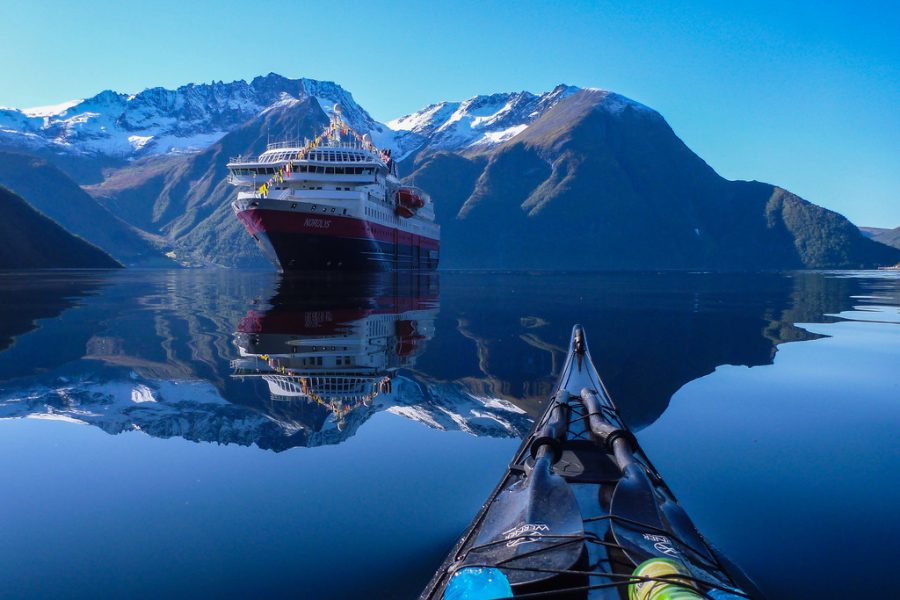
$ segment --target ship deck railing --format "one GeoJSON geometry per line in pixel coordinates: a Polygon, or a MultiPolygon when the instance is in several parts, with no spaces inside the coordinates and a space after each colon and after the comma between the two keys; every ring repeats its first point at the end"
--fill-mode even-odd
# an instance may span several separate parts
{"type": "MultiPolygon", "coordinates": [[[[365,152],[371,156],[371,160],[381,162],[378,156],[378,150],[374,146],[369,147],[350,137],[344,137],[339,139],[324,138],[316,147],[309,147],[308,142],[296,139],[271,142],[267,144],[264,154],[272,150],[285,150],[294,151],[298,153],[302,150],[309,152],[326,149],[331,150],[345,149],[365,152]]],[[[295,156],[289,159],[267,161],[263,160],[262,154],[256,157],[237,155],[229,158],[229,164],[263,164],[283,162],[287,160],[310,160],[307,158],[299,159],[295,156]]],[[[316,161],[320,162],[331,162],[329,161],[316,161]]]]}
{"type": "Polygon", "coordinates": [[[280,149],[298,149],[303,148],[304,144],[299,138],[297,139],[276,141],[267,143],[266,151],[280,149]]]}

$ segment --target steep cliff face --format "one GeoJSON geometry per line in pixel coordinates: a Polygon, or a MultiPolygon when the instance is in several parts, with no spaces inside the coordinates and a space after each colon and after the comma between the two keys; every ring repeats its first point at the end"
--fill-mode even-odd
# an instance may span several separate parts
{"type": "Polygon", "coordinates": [[[70,232],[92,243],[126,265],[155,266],[176,266],[164,254],[164,244],[155,242],[135,227],[123,221],[101,206],[77,184],[47,160],[19,153],[0,152],[0,183],[20,195],[34,208],[50,218],[70,232]]]}
{"type": "Polygon", "coordinates": [[[3,217],[0,221],[0,269],[92,268],[119,268],[121,264],[101,250],[82,239],[71,234],[56,223],[30,206],[25,200],[5,188],[0,187],[0,205],[3,217]]]}

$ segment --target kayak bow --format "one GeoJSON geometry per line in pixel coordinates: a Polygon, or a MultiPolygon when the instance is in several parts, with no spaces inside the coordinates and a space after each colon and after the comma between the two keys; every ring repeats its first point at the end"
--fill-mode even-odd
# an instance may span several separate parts
{"type": "Polygon", "coordinates": [[[727,599],[762,597],[752,582],[700,534],[622,420],[592,362],[583,328],[574,326],[568,356],[550,402],[515,455],[505,475],[423,592],[421,599],[497,598],[510,596],[530,597],[650,600],[704,598],[727,599]]]}

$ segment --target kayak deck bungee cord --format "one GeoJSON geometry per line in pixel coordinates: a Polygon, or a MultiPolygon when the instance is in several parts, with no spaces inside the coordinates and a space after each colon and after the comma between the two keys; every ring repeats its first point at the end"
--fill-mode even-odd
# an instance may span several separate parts
{"type": "Polygon", "coordinates": [[[515,455],[505,475],[423,592],[421,599],[484,600],[504,597],[666,600],[762,598],[760,592],[744,574],[700,534],[622,420],[592,362],[582,326],[574,326],[566,362],[547,407],[515,455]]]}

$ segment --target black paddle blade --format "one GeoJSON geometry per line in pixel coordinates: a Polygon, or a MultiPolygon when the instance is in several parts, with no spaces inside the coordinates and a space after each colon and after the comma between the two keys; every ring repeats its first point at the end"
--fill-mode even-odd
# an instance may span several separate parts
{"type": "Polygon", "coordinates": [[[696,528],[684,509],[678,504],[671,500],[667,500],[661,505],[662,512],[672,531],[679,537],[681,541],[698,555],[709,562],[714,563],[715,559],[711,554],[707,546],[701,538],[696,528]]]}
{"type": "Polygon", "coordinates": [[[505,572],[512,585],[532,583],[554,577],[553,571],[570,570],[580,558],[583,547],[583,523],[579,507],[570,487],[565,480],[551,471],[549,454],[538,458],[530,474],[501,493],[489,508],[473,547],[463,564],[485,564],[500,567],[516,567],[505,572]]]}
{"type": "Polygon", "coordinates": [[[625,467],[623,474],[614,491],[610,508],[613,535],[629,559],[636,565],[654,557],[665,557],[683,561],[682,555],[671,538],[665,534],[666,527],[661,518],[656,497],[651,483],[640,464],[632,463],[625,467]]]}

